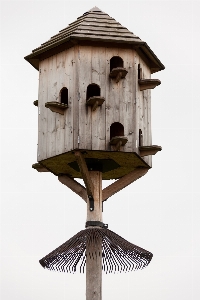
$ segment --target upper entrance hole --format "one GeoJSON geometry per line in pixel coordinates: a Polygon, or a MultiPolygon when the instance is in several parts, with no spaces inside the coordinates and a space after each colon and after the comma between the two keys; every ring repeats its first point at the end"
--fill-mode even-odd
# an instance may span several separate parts
{"type": "Polygon", "coordinates": [[[63,104],[67,104],[68,106],[68,89],[65,87],[61,89],[60,94],[60,102],[63,104]]]}
{"type": "Polygon", "coordinates": [[[110,129],[110,141],[113,137],[120,136],[124,136],[124,126],[120,123],[118,122],[114,122],[116,123],[111,124],[110,129]]]}
{"type": "Polygon", "coordinates": [[[117,56],[113,56],[110,60],[110,72],[111,72],[113,68],[123,68],[124,62],[123,64],[123,59],[121,57],[117,56]]]}
{"type": "Polygon", "coordinates": [[[100,96],[100,87],[96,84],[92,84],[88,85],[87,90],[86,99],[87,101],[90,97],[99,96],[100,96]]]}

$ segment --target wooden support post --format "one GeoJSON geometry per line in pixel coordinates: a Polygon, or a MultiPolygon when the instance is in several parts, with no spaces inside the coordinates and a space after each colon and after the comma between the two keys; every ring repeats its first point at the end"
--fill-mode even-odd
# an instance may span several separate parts
{"type": "MultiPolygon", "coordinates": [[[[100,238],[95,245],[86,245],[86,300],[102,300],[102,242],[100,238]]],[[[94,188],[94,209],[92,212],[90,209],[90,204],[88,199],[87,203],[87,221],[102,221],[102,173],[98,171],[90,171],[89,174],[93,184],[94,188]]]]}

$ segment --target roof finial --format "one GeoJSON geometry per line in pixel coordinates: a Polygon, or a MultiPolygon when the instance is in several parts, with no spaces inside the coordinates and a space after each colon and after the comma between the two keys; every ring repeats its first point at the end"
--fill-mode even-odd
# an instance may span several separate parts
{"type": "Polygon", "coordinates": [[[93,6],[93,8],[88,11],[90,12],[102,12],[99,8],[95,6],[94,8],[93,6]]]}

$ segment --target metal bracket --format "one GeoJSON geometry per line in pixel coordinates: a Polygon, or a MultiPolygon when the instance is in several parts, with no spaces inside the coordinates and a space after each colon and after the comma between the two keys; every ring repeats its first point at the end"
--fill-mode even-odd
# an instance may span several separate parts
{"type": "Polygon", "coordinates": [[[95,227],[96,226],[106,229],[108,228],[108,224],[104,224],[103,222],[97,221],[87,221],[85,226],[86,228],[90,226],[95,227]]]}
{"type": "Polygon", "coordinates": [[[89,205],[90,207],[89,206],[90,211],[93,211],[94,209],[94,198],[90,195],[88,196],[89,200],[89,205]]]}

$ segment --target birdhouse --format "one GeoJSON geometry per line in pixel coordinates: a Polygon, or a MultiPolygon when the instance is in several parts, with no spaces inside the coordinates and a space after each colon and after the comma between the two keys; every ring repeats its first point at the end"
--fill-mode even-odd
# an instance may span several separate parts
{"type": "Polygon", "coordinates": [[[101,170],[103,179],[116,179],[124,176],[137,168],[143,167],[151,168],[151,156],[161,150],[160,146],[152,145],[151,132],[151,90],[161,83],[159,79],[151,79],[151,74],[164,69],[163,65],[147,44],[107,14],[94,7],[33,51],[25,59],[39,71],[39,86],[38,101],[33,101],[38,108],[38,147],[37,160],[39,164],[32,166],[41,171],[49,171],[57,175],[65,174],[74,178],[81,178],[80,169],[74,154],[77,149],[81,152],[89,170],[101,170]]]}

